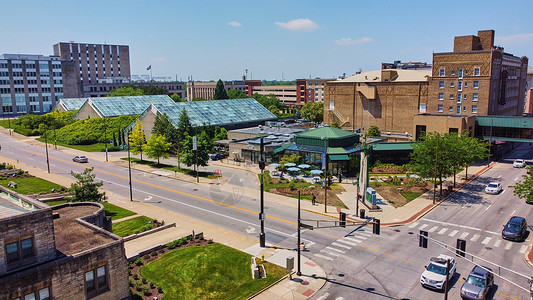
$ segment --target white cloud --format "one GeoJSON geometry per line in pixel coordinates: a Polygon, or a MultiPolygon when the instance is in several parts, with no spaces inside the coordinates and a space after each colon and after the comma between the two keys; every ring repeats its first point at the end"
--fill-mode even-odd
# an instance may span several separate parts
{"type": "Polygon", "coordinates": [[[232,22],[228,22],[226,25],[234,27],[238,27],[242,26],[242,24],[236,21],[230,21],[232,22]]]}
{"type": "Polygon", "coordinates": [[[504,47],[509,44],[526,44],[532,41],[533,39],[533,33],[518,33],[520,34],[516,34],[507,36],[497,36],[495,39],[496,44],[498,44],[504,47]]]}
{"type": "Polygon", "coordinates": [[[283,28],[295,31],[312,31],[318,29],[318,25],[314,22],[308,19],[296,19],[290,21],[286,23],[279,22],[275,22],[275,26],[276,25],[283,28]]]}
{"type": "Polygon", "coordinates": [[[358,44],[369,43],[375,41],[371,38],[367,37],[363,37],[363,38],[356,39],[350,38],[342,38],[338,40],[335,40],[335,43],[339,45],[351,45],[358,44]]]}
{"type": "Polygon", "coordinates": [[[152,59],[155,61],[158,62],[166,62],[166,58],[162,57],[156,57],[152,59]]]}

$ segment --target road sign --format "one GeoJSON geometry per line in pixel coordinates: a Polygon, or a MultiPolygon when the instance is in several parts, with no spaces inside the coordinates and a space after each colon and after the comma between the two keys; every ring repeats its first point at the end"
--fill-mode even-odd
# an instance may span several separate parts
{"type": "Polygon", "coordinates": [[[300,223],[300,228],[305,229],[313,230],[313,226],[312,225],[308,225],[303,223],[300,223]]]}
{"type": "Polygon", "coordinates": [[[191,150],[197,150],[197,137],[195,136],[193,136],[193,149],[191,150]]]}

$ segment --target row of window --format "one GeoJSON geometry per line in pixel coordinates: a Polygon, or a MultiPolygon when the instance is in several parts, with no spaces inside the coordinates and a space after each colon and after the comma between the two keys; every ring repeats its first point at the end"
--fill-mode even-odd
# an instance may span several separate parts
{"type": "MultiPolygon", "coordinates": [[[[11,88],[0,88],[0,94],[10,94],[11,92],[11,88]]],[[[13,88],[14,93],[25,93],[25,88],[21,87],[15,87],[17,88],[13,88]]],[[[39,89],[35,87],[27,87],[28,93],[38,93],[39,89]]],[[[49,87],[41,87],[40,91],[42,92],[40,93],[51,93],[52,89],[49,87]]],[[[63,87],[54,87],[53,90],[56,93],[63,93],[63,87]]]]}
{"type": "MultiPolygon", "coordinates": [[[[469,74],[468,70],[465,70],[461,68],[459,70],[458,68],[457,75],[459,79],[462,79],[464,75],[465,76],[469,75],[469,74]]],[[[446,76],[446,72],[445,68],[441,68],[439,71],[439,75],[440,77],[444,77],[446,76]]],[[[480,67],[475,67],[474,70],[474,76],[480,76],[480,67]]],[[[451,70],[450,75],[451,76],[455,76],[456,74],[455,70],[451,70]]]]}
{"type": "Polygon", "coordinates": [[[46,287],[42,289],[40,289],[37,291],[26,294],[25,294],[23,298],[16,298],[12,300],[47,300],[51,299],[50,294],[50,287],[46,287]]]}
{"type": "MultiPolygon", "coordinates": [[[[468,98],[467,94],[459,93],[457,93],[457,102],[459,103],[463,100],[467,100],[468,98]]],[[[479,97],[479,94],[477,93],[473,93],[472,96],[472,101],[478,101],[479,97]]],[[[444,101],[444,92],[443,94],[442,92],[438,94],[438,100],[442,101],[443,99],[444,101]]],[[[454,99],[454,94],[449,94],[449,99],[452,100],[454,99]]]]}
{"type": "MultiPolygon", "coordinates": [[[[458,91],[460,91],[464,88],[462,87],[467,88],[468,86],[468,82],[458,81],[457,83],[457,87],[458,91]]],[[[478,80],[474,80],[473,83],[473,89],[479,89],[479,82],[478,80]]],[[[445,87],[445,82],[443,81],[439,81],[439,89],[444,89],[445,87]]],[[[455,82],[451,81],[453,82],[450,82],[450,88],[454,88],[455,86],[455,82]]]]}
{"type": "MultiPolygon", "coordinates": [[[[478,107],[477,105],[472,105],[471,108],[471,113],[477,113],[478,107]]],[[[461,112],[461,105],[457,105],[456,107],[455,105],[456,114],[460,114],[461,112]]],[[[438,107],[438,112],[443,112],[443,104],[439,104],[438,107]]],[[[453,112],[454,110],[454,106],[449,106],[449,112],[453,112]]],[[[466,112],[467,107],[465,105],[463,108],[463,112],[466,112]]]]}

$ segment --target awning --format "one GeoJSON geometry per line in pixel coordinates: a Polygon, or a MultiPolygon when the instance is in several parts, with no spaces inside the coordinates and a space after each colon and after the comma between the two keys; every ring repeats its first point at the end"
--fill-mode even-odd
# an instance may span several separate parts
{"type": "Polygon", "coordinates": [[[342,155],[329,155],[329,160],[332,161],[349,161],[349,156],[345,154],[340,154],[342,155]]]}
{"type": "Polygon", "coordinates": [[[274,154],[276,154],[285,150],[283,147],[279,147],[273,150],[274,154]]]}

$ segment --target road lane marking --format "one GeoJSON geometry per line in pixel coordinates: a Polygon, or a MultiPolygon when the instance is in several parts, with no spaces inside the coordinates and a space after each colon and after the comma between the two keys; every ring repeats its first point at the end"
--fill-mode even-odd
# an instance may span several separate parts
{"type": "Polygon", "coordinates": [[[424,224],[422,226],[421,225],[419,229],[422,230],[430,225],[424,224]]]}
{"type": "Polygon", "coordinates": [[[352,247],[341,244],[334,242],[333,241],[332,245],[336,245],[335,246],[347,249],[351,249],[352,247]]]}
{"type": "Polygon", "coordinates": [[[368,249],[375,252],[379,252],[380,251],[370,248],[367,247],[367,249],[368,249]]]}
{"type": "Polygon", "coordinates": [[[486,237],[481,243],[485,245],[489,243],[488,242],[493,238],[489,237],[486,237]]]}
{"type": "Polygon", "coordinates": [[[499,239],[495,241],[494,246],[495,247],[499,247],[500,243],[501,245],[502,240],[499,240],[499,239]]]}
{"type": "Polygon", "coordinates": [[[350,241],[352,241],[357,243],[361,243],[362,241],[363,240],[359,240],[351,237],[347,237],[343,238],[346,239],[350,241]]]}
{"type": "Polygon", "coordinates": [[[460,237],[460,239],[465,239],[469,234],[469,232],[463,232],[460,237]]]}
{"type": "Polygon", "coordinates": [[[438,230],[438,226],[435,226],[428,230],[430,232],[434,232],[437,228],[438,230]]]}
{"type": "Polygon", "coordinates": [[[460,231],[456,230],[453,230],[452,232],[448,234],[449,237],[453,237],[460,231]]]}
{"type": "Polygon", "coordinates": [[[474,242],[478,240],[480,236],[479,234],[474,234],[470,240],[474,242]]]}
{"type": "Polygon", "coordinates": [[[515,216],[514,215],[516,211],[515,209],[511,214],[511,216],[515,216]]]}
{"type": "Polygon", "coordinates": [[[502,175],[500,175],[496,178],[500,179],[502,175]]]}
{"type": "Polygon", "coordinates": [[[409,228],[413,228],[417,226],[419,223],[420,222],[415,222],[413,223],[408,226],[409,228]]]}
{"type": "Polygon", "coordinates": [[[501,195],[505,193],[506,191],[507,190],[503,190],[500,194],[501,195]]]}
{"type": "Polygon", "coordinates": [[[513,243],[509,242],[507,242],[504,248],[506,250],[508,250],[512,247],[513,243]]]}
{"type": "Polygon", "coordinates": [[[488,210],[491,206],[493,204],[491,204],[484,210],[488,210]]]}
{"type": "Polygon", "coordinates": [[[344,253],[342,254],[346,253],[345,251],[338,249],[328,246],[324,248],[326,248],[326,249],[335,251],[340,253],[344,253]]]}
{"type": "Polygon", "coordinates": [[[402,260],[407,263],[411,263],[412,265],[413,262],[405,260],[402,260]]]}
{"type": "Polygon", "coordinates": [[[383,253],[383,254],[388,256],[392,258],[396,258],[394,256],[386,253],[383,253]]]}
{"type": "Polygon", "coordinates": [[[333,261],[334,259],[330,257],[316,253],[315,255],[314,253],[314,256],[325,259],[329,261],[333,261]]]}
{"type": "Polygon", "coordinates": [[[437,234],[441,235],[445,233],[448,229],[446,228],[442,228],[437,234]]]}
{"type": "Polygon", "coordinates": [[[357,243],[355,243],[348,241],[344,239],[339,239],[336,241],[353,246],[357,246],[357,243]]]}
{"type": "Polygon", "coordinates": [[[374,235],[372,234],[367,232],[363,232],[359,231],[358,233],[357,231],[357,235],[361,236],[360,235],[366,236],[368,237],[374,235]]]}
{"type": "Polygon", "coordinates": [[[520,254],[526,253],[524,252],[527,250],[528,246],[526,245],[522,245],[519,251],[520,254]]]}
{"type": "Polygon", "coordinates": [[[337,257],[340,255],[337,253],[331,252],[324,249],[320,250],[320,252],[323,252],[333,256],[337,257]]]}
{"type": "Polygon", "coordinates": [[[516,180],[514,181],[516,181],[520,178],[518,177],[514,179],[516,180]]]}
{"type": "Polygon", "coordinates": [[[474,230],[481,231],[497,235],[500,235],[500,233],[489,231],[478,228],[462,225],[461,225],[450,223],[439,221],[434,220],[430,219],[422,219],[423,221],[427,221],[436,223],[448,226],[457,227],[474,230]]]}

